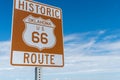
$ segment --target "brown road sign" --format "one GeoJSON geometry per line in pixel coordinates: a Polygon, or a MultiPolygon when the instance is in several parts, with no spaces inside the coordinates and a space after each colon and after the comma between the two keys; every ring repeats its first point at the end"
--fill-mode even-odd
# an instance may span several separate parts
{"type": "Polygon", "coordinates": [[[64,55],[63,42],[62,23],[62,10],[59,8],[48,5],[47,5],[33,1],[25,0],[14,0],[14,8],[13,21],[12,38],[11,57],[11,64],[15,66],[37,66],[56,67],[63,67],[64,65],[64,55]]]}

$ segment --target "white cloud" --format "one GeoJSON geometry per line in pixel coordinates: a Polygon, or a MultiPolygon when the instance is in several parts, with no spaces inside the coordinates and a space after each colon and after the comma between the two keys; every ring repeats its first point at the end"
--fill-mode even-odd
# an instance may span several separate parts
{"type": "Polygon", "coordinates": [[[80,35],[78,34],[71,34],[73,35],[68,35],[65,37],[64,38],[64,42],[72,41],[76,39],[80,39],[80,35]]]}
{"type": "MultiPolygon", "coordinates": [[[[65,43],[65,67],[62,69],[56,69],[55,72],[59,72],[54,75],[61,74],[74,74],[83,73],[100,72],[120,72],[120,59],[119,55],[120,49],[120,38],[118,38],[115,40],[109,38],[109,39],[104,41],[104,40],[104,37],[111,36],[106,34],[108,32],[104,31],[98,31],[98,35],[97,32],[87,34],[83,36],[82,35],[82,39],[75,38],[76,36],[76,34],[74,37],[72,33],[71,40],[72,38],[73,42],[69,42],[70,36],[70,34],[68,38],[67,36],[65,37],[69,39],[67,40],[69,41],[65,43]],[[105,35],[102,37],[101,36],[101,35],[105,35]]],[[[77,34],[77,38],[78,37],[81,35],[79,34],[77,34]]],[[[48,72],[48,75],[52,75],[52,74],[48,72]]],[[[54,69],[51,70],[51,71],[52,72],[54,69]]],[[[119,33],[118,35],[115,36],[119,36],[119,33]]]]}
{"type": "Polygon", "coordinates": [[[120,57],[118,56],[73,56],[66,58],[65,63],[66,63],[64,67],[64,68],[57,69],[59,68],[47,69],[46,68],[43,70],[48,72],[44,75],[64,75],[68,74],[72,75],[73,74],[88,73],[94,73],[98,72],[96,73],[103,72],[120,72],[120,65],[118,64],[120,64],[119,60],[120,62],[120,57]]]}
{"type": "Polygon", "coordinates": [[[104,40],[108,40],[119,37],[116,35],[111,35],[109,36],[104,37],[104,40]]]}
{"type": "Polygon", "coordinates": [[[10,68],[6,67],[8,68],[0,68],[0,71],[3,71],[8,70],[6,71],[11,70],[16,69],[14,68],[10,68]]]}
{"type": "Polygon", "coordinates": [[[18,79],[18,78],[15,80],[31,80],[29,79],[18,79]]]}
{"type": "Polygon", "coordinates": [[[120,41],[116,41],[114,42],[103,42],[102,44],[100,43],[95,46],[98,46],[99,50],[100,48],[104,50],[106,50],[104,49],[112,51],[113,50],[120,50],[120,41]],[[103,44],[104,44],[104,45],[103,46],[103,44]]]}
{"type": "Polygon", "coordinates": [[[106,30],[103,30],[99,31],[99,34],[103,34],[107,31],[106,30]]]}
{"type": "Polygon", "coordinates": [[[0,43],[0,55],[4,55],[9,54],[10,50],[10,41],[3,41],[1,42],[0,43]]]}
{"type": "MultiPolygon", "coordinates": [[[[65,45],[65,67],[63,68],[43,68],[44,73],[43,71],[44,76],[53,75],[61,75],[72,74],[89,73],[107,72],[120,72],[120,59],[119,55],[120,49],[120,41],[119,34],[117,35],[116,33],[115,35],[111,34],[110,35],[106,34],[108,32],[104,30],[100,30],[102,31],[93,32],[89,32],[80,34],[71,34],[67,36],[66,35],[64,39],[65,45]],[[113,38],[106,38],[110,36],[115,36],[119,37],[114,39],[116,40],[113,40],[113,38]],[[105,36],[102,36],[103,35],[105,36]]],[[[26,73],[28,74],[32,73],[30,72],[32,71],[34,75],[34,68],[27,68],[29,69],[22,67],[14,67],[9,64],[10,54],[10,41],[6,41],[4,42],[0,42],[0,52],[2,52],[0,55],[1,56],[0,61],[2,60],[2,66],[0,66],[0,72],[3,71],[10,71],[10,73],[14,72],[14,74],[20,75],[16,73],[23,70],[25,70],[26,71],[20,73],[25,75],[21,77],[27,76],[26,75],[26,73]],[[3,47],[3,51],[2,49],[3,47]]],[[[59,78],[54,78],[57,79],[59,80],[59,78]]]]}

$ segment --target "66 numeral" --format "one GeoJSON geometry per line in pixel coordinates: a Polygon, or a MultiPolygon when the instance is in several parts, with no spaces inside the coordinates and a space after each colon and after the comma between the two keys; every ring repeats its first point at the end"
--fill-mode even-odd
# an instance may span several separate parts
{"type": "Polygon", "coordinates": [[[43,44],[47,44],[48,42],[47,36],[49,36],[45,33],[44,33],[39,34],[38,32],[33,32],[32,35],[32,40],[34,43],[38,43],[41,42],[43,44]]]}

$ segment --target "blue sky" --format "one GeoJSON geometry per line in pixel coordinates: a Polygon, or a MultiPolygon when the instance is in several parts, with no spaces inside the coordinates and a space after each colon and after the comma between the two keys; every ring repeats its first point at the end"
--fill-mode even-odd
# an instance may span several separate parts
{"type": "MultiPolygon", "coordinates": [[[[63,9],[63,21],[64,35],[70,34],[73,33],[77,33],[90,31],[101,30],[105,29],[110,30],[118,29],[120,25],[119,23],[120,19],[120,9],[119,11],[120,5],[119,6],[120,1],[118,0],[83,0],[71,0],[67,1],[59,0],[37,0],[35,1],[40,1],[44,3],[52,5],[57,6],[63,9]]],[[[1,2],[6,4],[0,4],[1,10],[1,19],[0,23],[2,26],[0,28],[0,36],[2,36],[2,38],[0,40],[6,40],[10,39],[11,34],[10,30],[11,32],[12,15],[12,0],[5,0],[1,2]],[[3,35],[4,33],[4,37],[3,35]]]]}
{"type": "MultiPolygon", "coordinates": [[[[63,12],[63,22],[64,38],[64,42],[65,50],[64,48],[65,56],[65,64],[64,68],[44,68],[42,69],[43,75],[43,79],[48,80],[119,80],[120,78],[120,1],[118,0],[67,0],[35,0],[43,3],[53,5],[62,8],[63,12]]],[[[34,67],[15,67],[11,66],[9,62],[10,56],[11,33],[12,15],[12,0],[2,0],[1,3],[2,3],[0,6],[1,10],[0,12],[1,16],[0,25],[0,79],[5,80],[9,80],[7,79],[14,80],[33,80],[34,78],[34,67]]]]}

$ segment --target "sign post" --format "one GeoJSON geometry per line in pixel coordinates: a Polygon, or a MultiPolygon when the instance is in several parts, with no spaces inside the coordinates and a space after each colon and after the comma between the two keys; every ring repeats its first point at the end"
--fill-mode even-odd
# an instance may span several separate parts
{"type": "MultiPolygon", "coordinates": [[[[32,66],[49,67],[63,67],[64,65],[64,55],[63,40],[62,21],[62,10],[59,8],[52,6],[44,4],[30,0],[14,0],[13,17],[12,31],[12,35],[11,54],[11,65],[16,66],[32,66]]],[[[38,67],[34,70],[39,70],[39,68],[38,67]]]]}
{"type": "Polygon", "coordinates": [[[35,80],[42,80],[42,68],[40,67],[35,67],[35,80]]]}

